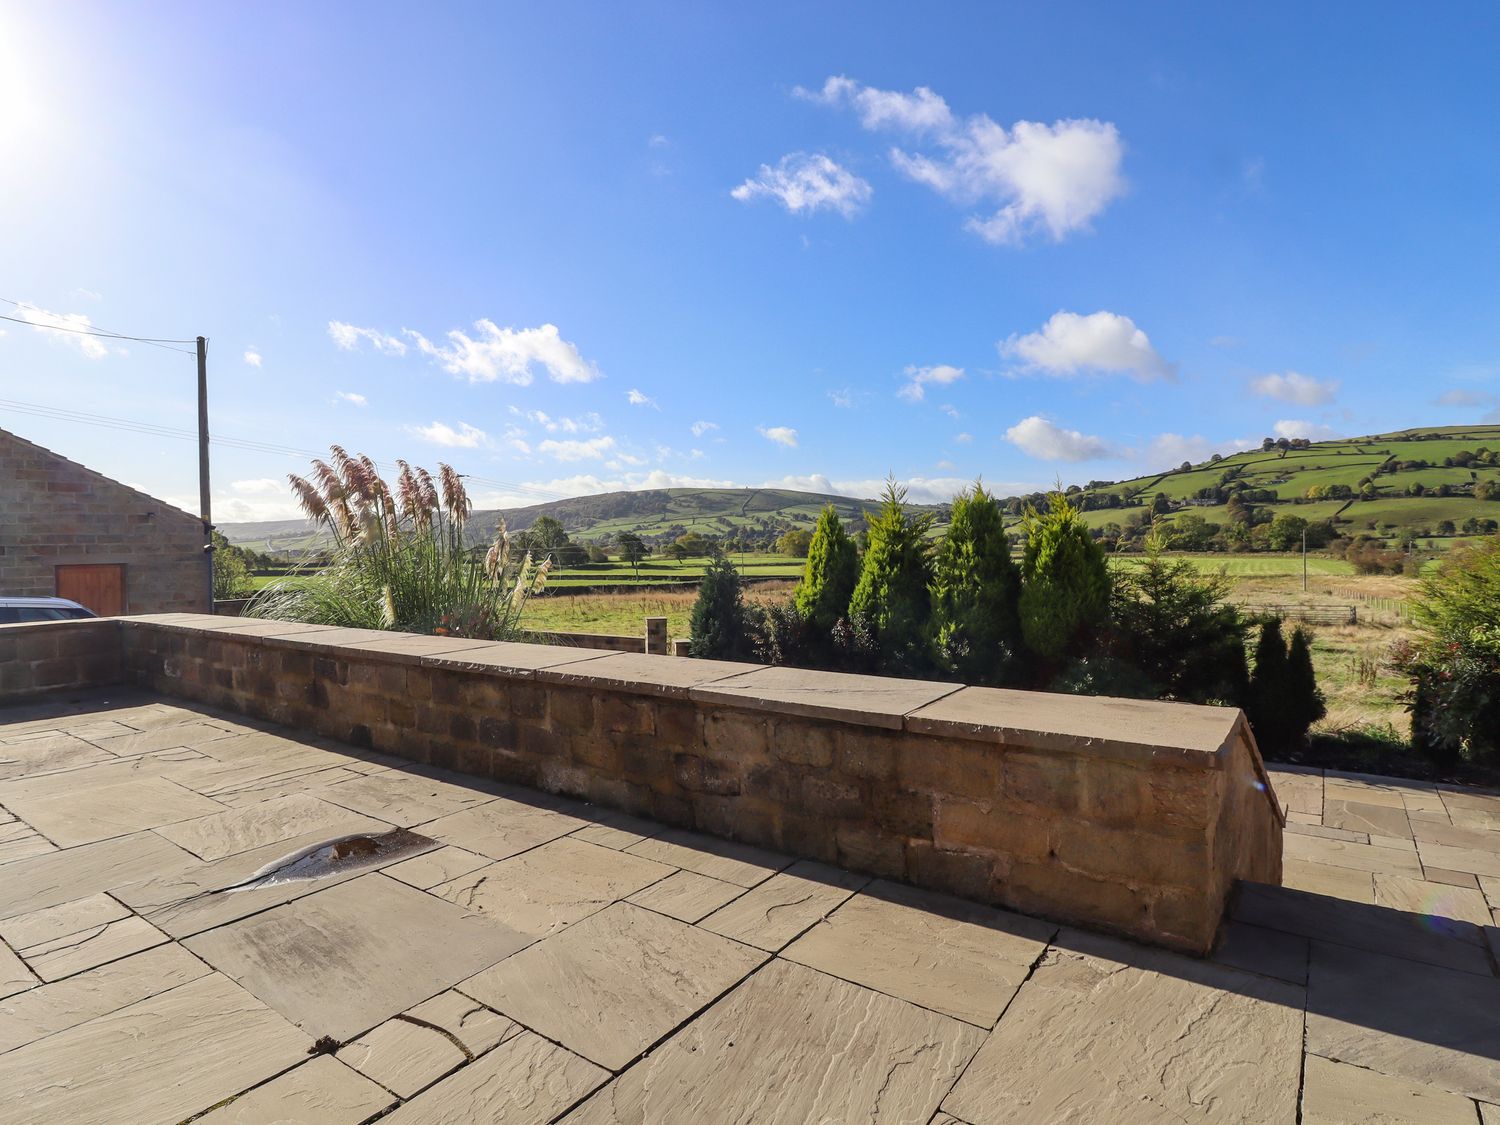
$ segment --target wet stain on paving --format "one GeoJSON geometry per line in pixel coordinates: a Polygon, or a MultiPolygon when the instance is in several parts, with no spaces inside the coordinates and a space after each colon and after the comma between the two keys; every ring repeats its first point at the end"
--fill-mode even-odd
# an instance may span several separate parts
{"type": "Polygon", "coordinates": [[[311,845],[269,863],[241,882],[209,893],[217,894],[259,889],[290,883],[311,881],[329,876],[347,874],[388,864],[423,853],[438,846],[436,841],[405,829],[398,828],[385,833],[349,835],[311,845]]]}

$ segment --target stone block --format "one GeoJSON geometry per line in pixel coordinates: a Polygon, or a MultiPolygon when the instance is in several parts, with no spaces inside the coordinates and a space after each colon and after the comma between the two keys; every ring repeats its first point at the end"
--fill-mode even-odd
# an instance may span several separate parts
{"type": "Polygon", "coordinates": [[[1051,822],[1031,816],[1007,806],[947,799],[937,803],[934,839],[938,846],[950,849],[985,850],[1031,860],[1045,859],[1050,854],[1051,822]]]}
{"type": "Polygon", "coordinates": [[[703,743],[708,750],[716,755],[739,759],[761,759],[769,754],[770,721],[760,716],[731,710],[708,710],[703,716],[703,743]]]}
{"type": "Polygon", "coordinates": [[[834,734],[832,729],[818,724],[783,720],[774,722],[768,735],[771,754],[784,761],[800,765],[822,768],[831,767],[834,756],[834,734]]]}

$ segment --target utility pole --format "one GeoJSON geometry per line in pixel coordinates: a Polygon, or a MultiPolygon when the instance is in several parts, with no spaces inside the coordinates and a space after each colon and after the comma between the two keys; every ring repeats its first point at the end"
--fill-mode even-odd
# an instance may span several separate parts
{"type": "Polygon", "coordinates": [[[196,339],[197,371],[200,510],[204,540],[203,550],[206,573],[206,612],[212,613],[214,608],[213,585],[214,561],[213,556],[210,475],[207,391],[206,338],[199,335],[196,339]]]}

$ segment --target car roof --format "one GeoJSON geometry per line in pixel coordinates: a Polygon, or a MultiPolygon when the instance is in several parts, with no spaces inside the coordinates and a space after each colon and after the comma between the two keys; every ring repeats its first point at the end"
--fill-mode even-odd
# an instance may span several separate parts
{"type": "Polygon", "coordinates": [[[85,608],[78,603],[70,600],[58,597],[43,597],[11,596],[0,594],[0,607],[11,608],[43,607],[56,608],[85,608]]]}

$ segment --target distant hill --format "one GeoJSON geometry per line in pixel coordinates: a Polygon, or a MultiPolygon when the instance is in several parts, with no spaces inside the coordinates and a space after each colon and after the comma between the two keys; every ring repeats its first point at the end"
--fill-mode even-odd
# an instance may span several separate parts
{"type": "Polygon", "coordinates": [[[1460,529],[1467,518],[1500,520],[1500,425],[1439,427],[1251,450],[1120,482],[1092,482],[1083,490],[1086,521],[1095,528],[1126,521],[1131,512],[1152,505],[1159,493],[1179,512],[1195,512],[1211,522],[1223,522],[1228,494],[1236,490],[1257,507],[1283,508],[1311,521],[1333,519],[1347,532],[1371,531],[1387,533],[1408,529],[1430,536],[1447,520],[1460,529]],[[1494,487],[1497,499],[1477,499],[1494,487]]]}
{"type": "MultiPolygon", "coordinates": [[[[501,518],[511,531],[525,530],[544,515],[559,520],[575,540],[586,542],[629,531],[648,539],[660,539],[692,529],[711,536],[743,530],[767,534],[813,525],[824,505],[832,504],[844,522],[860,522],[864,512],[875,510],[878,502],[834,495],[779,489],[662,489],[598,494],[509,509],[472,512],[467,533],[477,542],[492,537],[501,518]]],[[[322,540],[322,534],[306,520],[219,524],[219,529],[233,544],[268,553],[311,548],[322,540]]],[[[912,505],[914,509],[942,512],[939,506],[912,505]]]]}
{"type": "MultiPolygon", "coordinates": [[[[1240,489],[1256,507],[1284,507],[1311,521],[1333,519],[1349,530],[1395,531],[1410,528],[1431,536],[1445,520],[1460,528],[1467,518],[1500,519],[1500,502],[1475,498],[1483,482],[1500,480],[1500,468],[1487,451],[1500,452],[1500,425],[1420,429],[1251,450],[1119,482],[1091,482],[1079,489],[1088,508],[1083,517],[1094,528],[1122,522],[1163,494],[1177,512],[1195,512],[1211,522],[1222,522],[1228,493],[1240,489]],[[1324,495],[1310,498],[1309,491],[1321,489],[1324,495]]],[[[878,505],[872,500],[779,489],[666,489],[614,492],[471,514],[468,531],[476,542],[491,537],[500,518],[512,530],[525,530],[543,515],[558,519],[576,540],[587,542],[628,531],[658,541],[693,529],[712,536],[745,529],[760,536],[813,525],[823,505],[832,503],[843,520],[853,525],[878,505]]],[[[318,545],[322,535],[304,520],[220,524],[230,542],[269,553],[318,545]]],[[[941,522],[947,510],[941,506],[912,505],[912,509],[935,512],[941,522]]]]}

